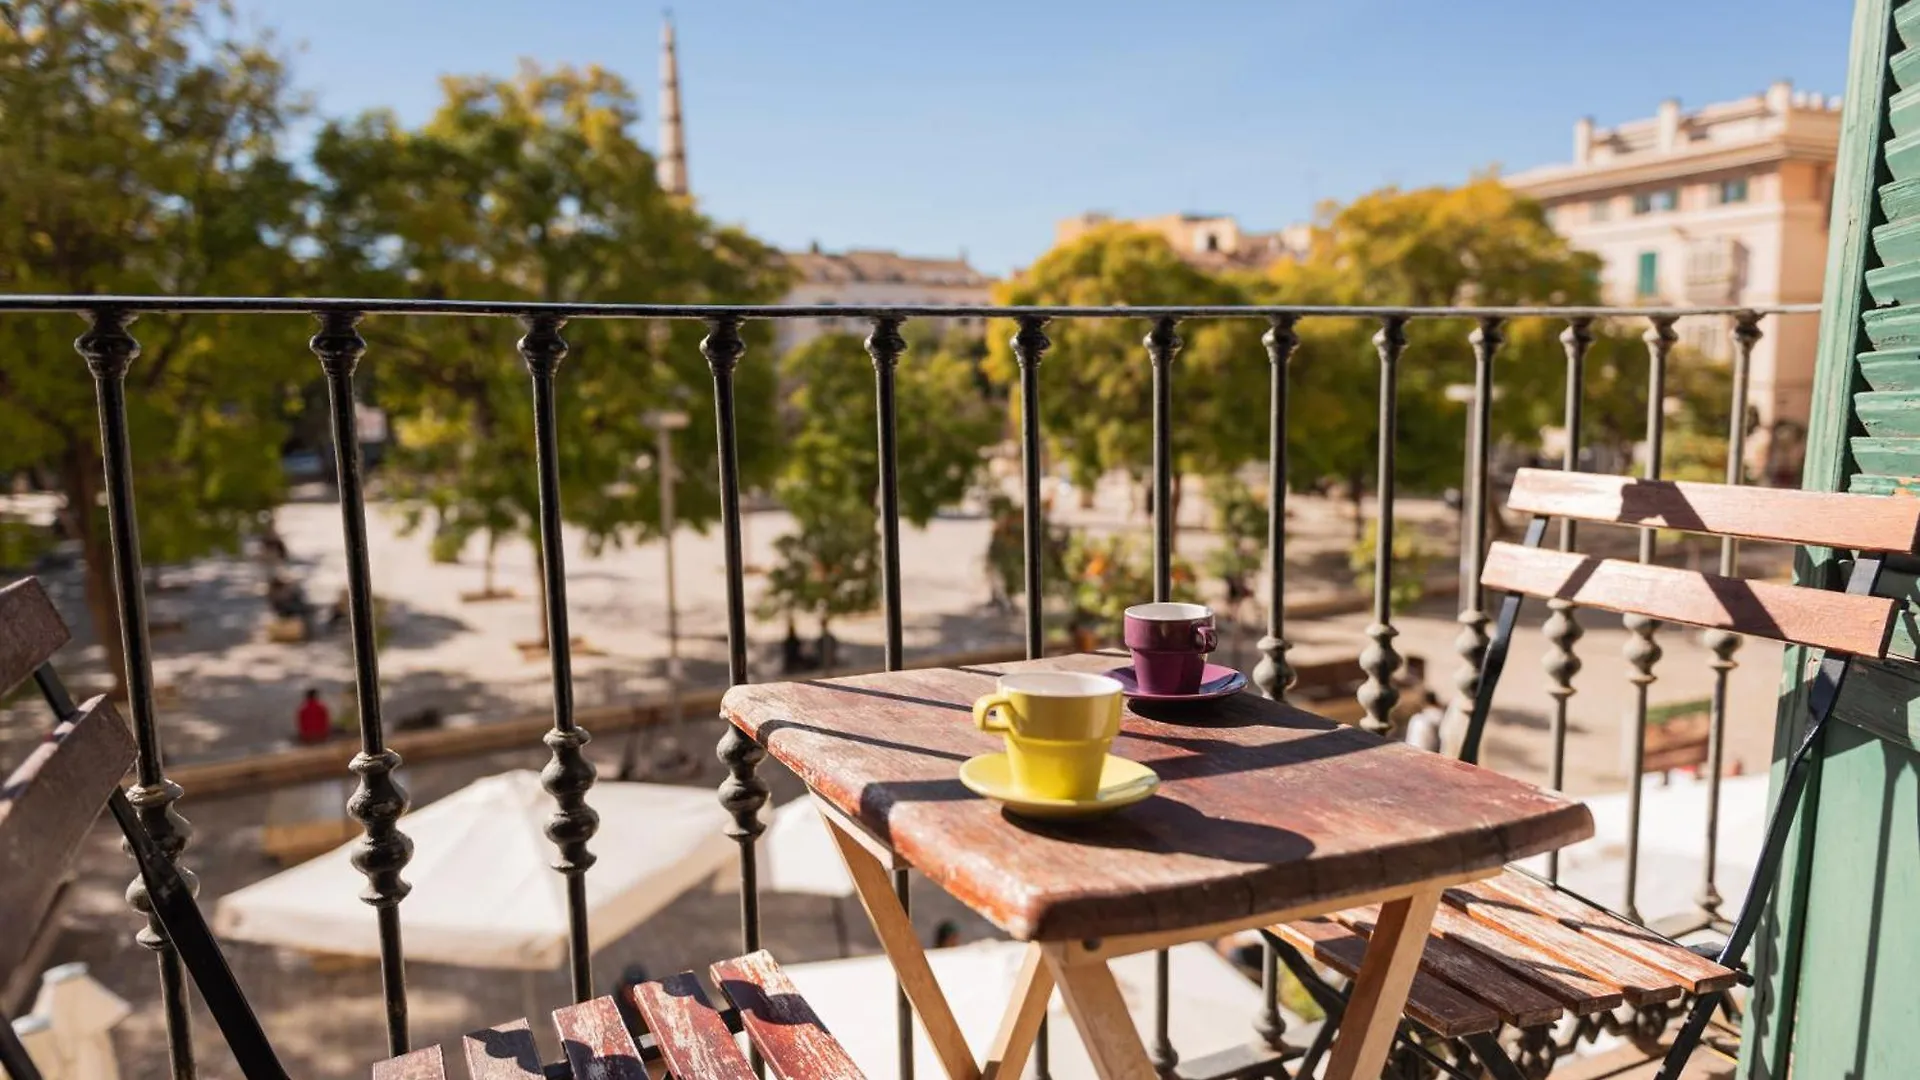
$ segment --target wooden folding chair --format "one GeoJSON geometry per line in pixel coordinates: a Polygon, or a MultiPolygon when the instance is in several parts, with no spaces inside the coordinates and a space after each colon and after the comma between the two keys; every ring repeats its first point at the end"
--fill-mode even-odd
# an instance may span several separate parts
{"type": "MultiPolygon", "coordinates": [[[[1724,945],[1712,960],[1524,870],[1511,867],[1491,880],[1447,891],[1405,1013],[1421,1029],[1464,1043],[1495,1078],[1515,1080],[1522,1075],[1493,1036],[1501,1027],[1542,1028],[1566,1014],[1590,1015],[1626,1004],[1646,1007],[1691,997],[1691,1005],[1659,1076],[1676,1078],[1737,973],[1778,871],[1793,813],[1806,782],[1808,758],[1835,703],[1851,656],[1885,657],[1897,612],[1893,599],[1872,596],[1885,553],[1912,553],[1920,541],[1920,500],[1644,480],[1625,477],[1529,469],[1518,473],[1507,505],[1533,517],[1522,544],[1492,544],[1481,576],[1484,586],[1505,592],[1459,756],[1475,763],[1523,597],[1532,596],[1824,649],[1809,699],[1810,722],[1805,739],[1790,758],[1748,893],[1724,945]],[[1738,538],[1859,551],[1844,593],[1541,549],[1551,517],[1738,538]]],[[[1289,965],[1322,997],[1331,992],[1303,960],[1303,953],[1351,977],[1371,926],[1372,912],[1361,909],[1272,929],[1270,936],[1289,965]]]]}

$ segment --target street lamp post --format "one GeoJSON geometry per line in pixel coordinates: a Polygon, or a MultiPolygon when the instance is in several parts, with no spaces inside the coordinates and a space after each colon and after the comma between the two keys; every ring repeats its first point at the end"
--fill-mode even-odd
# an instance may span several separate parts
{"type": "MultiPolygon", "coordinates": [[[[694,760],[685,751],[681,737],[683,718],[681,703],[682,668],[680,655],[674,542],[675,524],[674,484],[676,479],[672,433],[686,428],[690,422],[688,414],[678,411],[653,411],[642,418],[656,430],[655,464],[659,487],[660,530],[663,547],[668,653],[667,669],[669,734],[650,771],[667,774],[684,773],[694,766],[694,760]]],[[[632,755],[627,753],[622,770],[623,778],[630,772],[632,755]]]]}

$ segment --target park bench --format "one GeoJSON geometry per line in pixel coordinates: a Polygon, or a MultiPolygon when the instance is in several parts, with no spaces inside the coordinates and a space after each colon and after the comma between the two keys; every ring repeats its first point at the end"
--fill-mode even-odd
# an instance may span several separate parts
{"type": "MultiPolygon", "coordinates": [[[[1670,622],[1761,637],[1825,650],[1810,700],[1808,735],[1790,761],[1747,896],[1724,945],[1713,960],[1517,867],[1486,881],[1447,890],[1413,981],[1405,1015],[1423,1030],[1467,1046],[1497,1080],[1524,1076],[1494,1037],[1503,1026],[1539,1032],[1565,1015],[1591,1016],[1627,1003],[1662,1018],[1684,1008],[1688,1017],[1667,1053],[1661,1077],[1675,1078],[1728,990],[1743,977],[1736,972],[1776,874],[1806,770],[1807,753],[1830,713],[1851,656],[1886,658],[1897,608],[1894,599],[1872,596],[1884,553],[1913,553],[1920,538],[1920,500],[1639,480],[1624,477],[1527,469],[1518,472],[1508,506],[1533,518],[1524,544],[1496,543],[1489,549],[1481,580],[1487,588],[1505,593],[1459,756],[1474,763],[1523,595],[1547,598],[1670,622]],[[1548,519],[1555,517],[1734,538],[1831,547],[1858,552],[1845,593],[1541,549],[1548,519]]],[[[1273,928],[1268,939],[1333,1015],[1342,1004],[1302,956],[1352,978],[1376,916],[1373,909],[1362,908],[1273,928]]],[[[1308,1052],[1316,1059],[1328,1034],[1308,1052]]]]}
{"type": "MultiPolygon", "coordinates": [[[[0,697],[33,677],[57,717],[47,737],[0,787],[0,926],[35,926],[43,919],[103,805],[111,809],[125,836],[162,925],[248,1080],[284,1080],[286,1074],[224,959],[184,880],[147,832],[120,783],[136,760],[132,732],[104,695],[74,707],[49,660],[68,639],[68,630],[37,581],[29,578],[0,589],[0,697]]],[[[612,997],[600,997],[553,1012],[566,1059],[557,1069],[543,1066],[525,1019],[470,1034],[461,1043],[472,1080],[536,1080],[561,1076],[600,1080],[648,1080],[648,1061],[658,1061],[675,1080],[754,1080],[755,1074],[732,1034],[742,1029],[779,1080],[859,1080],[860,1072],[767,952],[758,952],[712,965],[711,976],[732,1005],[724,1012],[710,1006],[691,972],[628,989],[650,1032],[629,1032],[612,997]]],[[[446,1076],[441,1048],[432,1046],[374,1064],[374,1080],[424,1080],[446,1076]]],[[[6,1016],[0,1015],[0,1069],[15,1080],[40,1080],[6,1016]]],[[[25,935],[0,934],[0,973],[22,960],[25,935]]]]}

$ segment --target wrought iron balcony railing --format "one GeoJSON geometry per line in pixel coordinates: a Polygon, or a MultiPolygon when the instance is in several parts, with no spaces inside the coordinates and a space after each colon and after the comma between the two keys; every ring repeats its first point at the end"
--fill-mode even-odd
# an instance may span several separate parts
{"type": "MultiPolygon", "coordinates": [[[[583,751],[588,735],[575,718],[560,496],[555,388],[568,347],[562,330],[570,320],[698,319],[708,327],[700,348],[711,370],[726,581],[729,683],[747,681],[748,642],[734,379],[746,351],[740,329],[747,320],[858,319],[872,328],[866,344],[875,368],[885,667],[903,665],[896,376],[909,319],[958,317],[1009,320],[1020,395],[1027,655],[1043,650],[1042,594],[1042,368],[1075,360],[1050,353],[1049,322],[1123,319],[1145,327],[1144,350],[1152,372],[1153,591],[1163,601],[1173,590],[1173,390],[1182,321],[1220,319],[1262,322],[1270,379],[1265,624],[1254,682],[1264,695],[1283,695],[1293,682],[1285,620],[1289,366],[1304,321],[1329,317],[1378,322],[1377,537],[1371,624],[1365,632],[1362,726],[1384,732],[1398,696],[1393,585],[1398,393],[1411,323],[1419,320],[1470,319],[1473,378],[1465,459],[1459,688],[1471,696],[1488,640],[1486,601],[1477,580],[1488,541],[1495,357],[1510,319],[1547,319],[1564,323],[1566,469],[1579,467],[1586,357],[1600,324],[1644,326],[1648,359],[1645,471],[1656,477],[1661,467],[1668,363],[1683,319],[1720,319],[1732,324],[1732,393],[1726,479],[1739,484],[1744,474],[1749,362],[1769,317],[1817,312],[1816,304],[1755,308],[1469,307],[749,307],[215,297],[0,296],[0,319],[81,315],[87,326],[74,345],[94,378],[126,685],[139,754],[130,800],[170,858],[182,858],[190,831],[176,806],[186,793],[166,775],[153,675],[126,398],[128,372],[141,353],[132,326],[139,315],[310,314],[319,321],[310,343],[328,387],[347,565],[348,599],[361,747],[346,765],[360,780],[348,807],[365,831],[355,858],[378,921],[388,1053],[410,1049],[402,920],[412,844],[400,827],[408,802],[383,718],[362,468],[356,426],[355,370],[367,348],[358,324],[381,316],[516,319],[523,329],[517,349],[529,372],[553,706],[544,785],[556,803],[548,830],[569,895],[571,986],[577,1001],[594,996],[585,886],[598,819],[586,801],[596,773],[583,751]]],[[[740,850],[742,943],[747,951],[761,947],[755,853],[769,788],[755,773],[763,751],[729,727],[717,750],[729,773],[718,792],[740,850]]],[[[1653,621],[1628,617],[1635,715],[1624,910],[1632,912],[1638,872],[1640,764],[1648,688],[1661,655],[1653,621]]],[[[1549,783],[1562,784],[1579,627],[1569,606],[1556,602],[1547,625],[1553,702],[1548,739],[1549,783]]],[[[179,960],[151,918],[137,940],[156,953],[174,1076],[195,1074],[188,1004],[179,960]]],[[[1276,965],[1270,948],[1264,962],[1263,1008],[1252,1024],[1271,1054],[1187,1065],[1182,1075],[1286,1075],[1276,965]]],[[[1716,656],[1707,778],[1717,810],[1726,716],[1726,686],[1739,638],[1720,633],[1709,643],[1716,656]]],[[[1157,1061],[1169,1075],[1181,1060],[1168,1037],[1168,966],[1161,953],[1153,1039],[1157,1061]]],[[[1701,905],[1709,920],[1720,904],[1714,880],[1717,813],[1709,812],[1701,905]]],[[[903,996],[898,1011],[902,1074],[911,1075],[912,1021],[903,996]]],[[[1654,559],[1654,533],[1643,530],[1639,558],[1654,559]]],[[[1719,551],[1721,571],[1730,574],[1735,553],[1730,542],[1719,551]]],[[[1558,544],[1574,548],[1574,526],[1562,523],[1558,544]]],[[[150,915],[137,881],[129,901],[150,915]]],[[[905,874],[894,883],[905,900],[905,874]]]]}

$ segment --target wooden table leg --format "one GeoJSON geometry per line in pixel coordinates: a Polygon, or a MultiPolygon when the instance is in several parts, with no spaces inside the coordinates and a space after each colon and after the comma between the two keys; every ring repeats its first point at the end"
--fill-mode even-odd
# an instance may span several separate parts
{"type": "Polygon", "coordinates": [[[1027,948],[1008,1008],[980,1071],[981,1080],[1019,1080],[1050,1001],[1053,988],[1053,977],[1042,946],[1031,943],[1027,948]]]}
{"type": "Polygon", "coordinates": [[[870,852],[829,818],[825,821],[883,948],[949,1080],[980,1080],[981,1072],[933,972],[910,919],[895,896],[887,870],[870,852]]]}
{"type": "Polygon", "coordinates": [[[1441,898],[1442,889],[1430,886],[1408,897],[1383,904],[1358,973],[1353,982],[1326,1074],[1329,1080],[1371,1080],[1381,1074],[1391,1048],[1405,1002],[1441,898]]]}
{"type": "Polygon", "coordinates": [[[1073,963],[1061,946],[1047,946],[1044,953],[1099,1080],[1156,1080],[1157,1075],[1115,979],[1106,963],[1100,961],[1073,963]]]}

